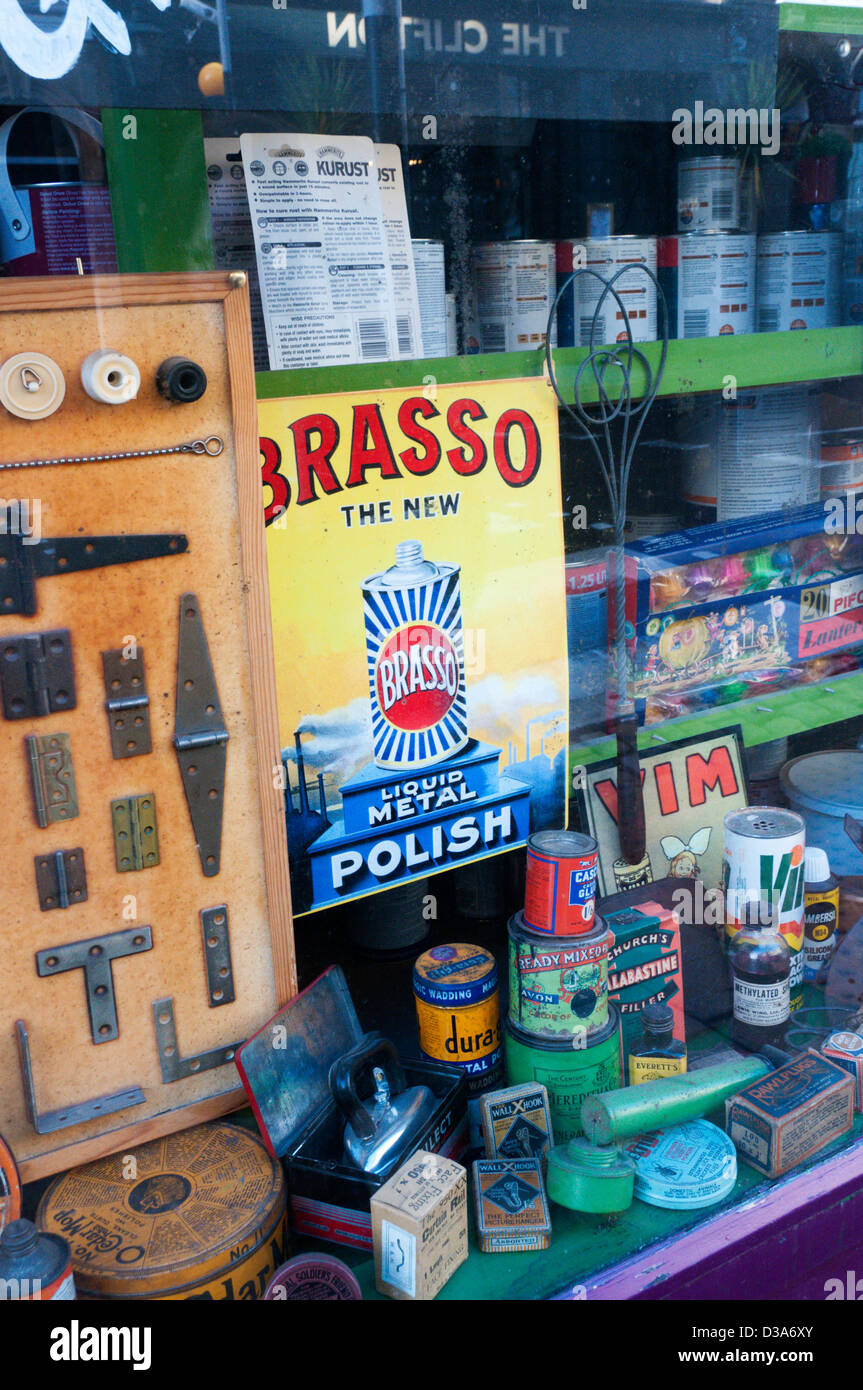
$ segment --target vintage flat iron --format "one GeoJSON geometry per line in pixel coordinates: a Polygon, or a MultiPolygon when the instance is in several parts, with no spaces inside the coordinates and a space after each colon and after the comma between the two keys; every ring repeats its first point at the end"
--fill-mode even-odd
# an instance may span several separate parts
{"type": "Polygon", "coordinates": [[[344,1154],[346,1161],[368,1174],[384,1175],[410,1152],[412,1142],[418,1140],[424,1127],[430,1120],[438,1103],[432,1091],[424,1085],[407,1088],[400,1060],[394,1044],[379,1033],[367,1033],[355,1047],[337,1059],[330,1068],[329,1084],[332,1095],[345,1117],[344,1154]]]}

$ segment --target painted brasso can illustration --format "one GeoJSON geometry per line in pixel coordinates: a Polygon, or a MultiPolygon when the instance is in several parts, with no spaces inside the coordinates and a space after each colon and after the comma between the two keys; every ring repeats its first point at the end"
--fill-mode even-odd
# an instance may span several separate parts
{"type": "Polygon", "coordinates": [[[369,577],[362,586],[375,763],[380,767],[396,770],[414,770],[439,763],[463,749],[468,741],[459,565],[446,563],[436,564],[424,559],[420,541],[406,541],[396,544],[396,565],[369,577]]]}

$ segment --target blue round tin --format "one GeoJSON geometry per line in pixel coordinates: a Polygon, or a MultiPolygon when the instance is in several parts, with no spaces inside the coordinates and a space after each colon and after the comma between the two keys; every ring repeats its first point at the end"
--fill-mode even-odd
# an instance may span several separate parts
{"type": "Polygon", "coordinates": [[[498,985],[497,967],[494,956],[486,949],[465,943],[457,943],[435,947],[421,955],[414,965],[413,984],[415,996],[422,1001],[441,1007],[463,1006],[477,1003],[497,993],[498,985]]]}

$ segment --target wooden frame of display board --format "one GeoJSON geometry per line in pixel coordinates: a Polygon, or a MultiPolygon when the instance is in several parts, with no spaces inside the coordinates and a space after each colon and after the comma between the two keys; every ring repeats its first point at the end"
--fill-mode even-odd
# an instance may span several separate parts
{"type": "MultiPolygon", "coordinates": [[[[18,545],[0,536],[6,566],[44,555],[44,544],[26,552],[24,514],[33,540],[163,534],[188,538],[159,556],[80,570],[67,560],[35,561],[36,613],[8,596],[0,610],[0,675],[13,638],[69,630],[77,701],[38,717],[0,717],[5,813],[0,820],[0,946],[3,980],[0,1010],[0,1127],[27,1181],[228,1112],[244,1102],[231,1051],[297,992],[280,764],[248,296],[244,274],[203,273],[11,280],[0,285],[0,366],[15,354],[36,351],[52,358],[66,378],[63,404],[45,419],[22,419],[0,408],[0,463],[165,448],[214,436],[224,442],[219,456],[187,452],[0,472],[0,506],[27,499],[18,513],[2,510],[4,536],[19,521],[18,545]],[[219,855],[206,857],[190,812],[175,736],[180,632],[184,617],[203,626],[218,697],[208,716],[228,730],[224,792],[207,792],[224,805],[219,855]],[[114,757],[103,652],[142,653],[153,751],[114,757]],[[68,734],[79,813],[42,827],[35,787],[46,746],[27,739],[68,734]],[[115,801],[155,795],[159,864],[120,871],[115,801]],[[124,353],[141,368],[138,397],[117,405],[91,399],[81,384],[81,363],[96,348],[124,353]],[[36,869],[57,873],[57,855],[82,849],[86,867],[86,894],[61,911],[41,908],[36,869]],[[192,359],[206,371],[207,389],[198,401],[175,403],[157,392],[156,368],[173,355],[192,359]],[[111,937],[101,954],[111,955],[119,932],[122,952],[101,977],[74,964],[94,938],[111,937]],[[220,907],[220,938],[227,920],[230,962],[208,960],[208,928],[220,907]],[[34,1082],[29,1106],[19,1022],[24,1023],[34,1082]],[[117,1023],[103,1023],[107,978],[117,1023]],[[48,1118],[49,1133],[36,1131],[33,1114],[48,1118]]],[[[184,649],[184,675],[193,657],[199,696],[207,688],[195,635],[184,649]]],[[[186,752],[185,782],[204,769],[186,752]]]]}

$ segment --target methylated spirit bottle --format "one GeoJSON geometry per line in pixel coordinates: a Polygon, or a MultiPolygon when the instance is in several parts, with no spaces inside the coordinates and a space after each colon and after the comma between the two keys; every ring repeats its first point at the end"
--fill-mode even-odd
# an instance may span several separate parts
{"type": "Polygon", "coordinates": [[[641,1012],[643,1034],[641,1039],[630,1047],[628,1067],[629,1084],[633,1085],[671,1075],[683,1073],[687,1068],[687,1054],[685,1042],[675,1039],[673,1035],[674,1019],[672,1010],[667,1004],[647,1004],[641,1012]]]}
{"type": "Polygon", "coordinates": [[[766,1044],[779,1045],[783,1042],[790,1012],[790,987],[791,953],[788,945],[777,929],[772,908],[763,900],[746,903],[741,910],[741,927],[729,943],[728,958],[733,988],[733,1010],[732,1037],[735,1042],[753,1052],[766,1044]]]}

